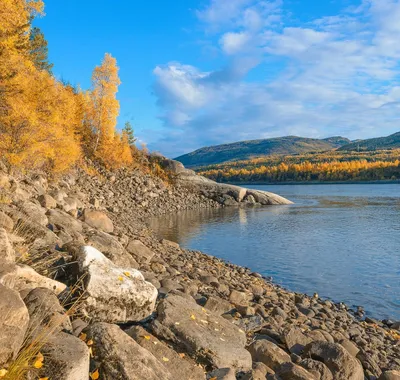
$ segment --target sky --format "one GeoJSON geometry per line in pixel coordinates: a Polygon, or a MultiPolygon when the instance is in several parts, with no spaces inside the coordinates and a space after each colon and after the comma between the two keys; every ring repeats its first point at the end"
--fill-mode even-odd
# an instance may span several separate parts
{"type": "Polygon", "coordinates": [[[118,93],[121,109],[117,125],[120,129],[127,120],[132,123],[139,141],[147,144],[149,149],[173,157],[207,146],[244,140],[292,135],[321,138],[338,135],[354,139],[382,136],[399,131],[400,103],[400,0],[140,0],[120,0],[112,2],[105,0],[46,0],[45,16],[34,22],[43,30],[49,43],[49,55],[56,77],[89,90],[92,69],[100,63],[105,53],[110,53],[117,59],[122,83],[118,93]]]}

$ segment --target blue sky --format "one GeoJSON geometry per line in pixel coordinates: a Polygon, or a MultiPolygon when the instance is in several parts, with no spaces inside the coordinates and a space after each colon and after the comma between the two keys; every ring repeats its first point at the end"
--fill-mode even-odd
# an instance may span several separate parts
{"type": "Polygon", "coordinates": [[[121,103],[119,126],[128,120],[132,122],[139,140],[148,144],[149,148],[171,157],[205,146],[242,140],[291,135],[318,137],[341,135],[354,139],[385,135],[399,131],[400,99],[399,68],[400,48],[400,0],[233,0],[111,1],[46,0],[46,16],[36,21],[49,41],[50,59],[54,64],[54,75],[89,89],[91,73],[107,51],[117,58],[122,83],[118,96],[121,103]]]}

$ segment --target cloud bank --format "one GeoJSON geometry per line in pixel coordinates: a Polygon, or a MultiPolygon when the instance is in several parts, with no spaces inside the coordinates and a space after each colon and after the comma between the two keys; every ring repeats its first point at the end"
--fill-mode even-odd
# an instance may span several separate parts
{"type": "Polygon", "coordinates": [[[340,135],[351,138],[364,138],[393,133],[399,130],[400,102],[400,43],[400,0],[366,0],[333,16],[299,22],[286,9],[283,1],[245,0],[212,0],[206,8],[197,11],[197,16],[210,43],[214,45],[227,63],[224,67],[208,72],[188,64],[173,62],[154,68],[154,91],[163,124],[162,137],[151,143],[150,147],[170,156],[175,156],[204,146],[249,139],[265,138],[286,135],[298,135],[310,137],[322,137],[340,135]]]}

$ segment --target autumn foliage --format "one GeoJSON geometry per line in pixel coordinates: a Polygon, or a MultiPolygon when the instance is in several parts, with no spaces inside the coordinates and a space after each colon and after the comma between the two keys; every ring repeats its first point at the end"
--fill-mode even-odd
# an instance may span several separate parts
{"type": "Polygon", "coordinates": [[[132,161],[131,149],[127,139],[116,131],[117,119],[119,112],[119,103],[116,96],[120,82],[116,60],[107,53],[101,65],[94,69],[92,79],[92,88],[87,91],[82,91],[62,83],[53,77],[51,73],[52,65],[47,62],[47,43],[39,29],[30,25],[34,17],[42,14],[44,5],[41,0],[2,0],[0,7],[0,153],[2,160],[10,170],[17,168],[25,170],[42,168],[55,173],[65,171],[72,167],[84,156],[100,161],[111,168],[129,165],[132,161]]]}
{"type": "Polygon", "coordinates": [[[367,152],[347,152],[335,151],[323,153],[297,155],[291,156],[271,156],[248,160],[232,162],[204,167],[199,170],[199,174],[220,182],[277,182],[340,181],[355,181],[396,180],[400,179],[400,150],[391,150],[387,151],[367,152]]]}

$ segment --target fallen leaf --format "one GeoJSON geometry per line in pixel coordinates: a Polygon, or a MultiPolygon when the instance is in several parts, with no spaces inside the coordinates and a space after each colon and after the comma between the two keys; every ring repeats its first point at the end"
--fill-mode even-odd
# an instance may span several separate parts
{"type": "Polygon", "coordinates": [[[124,278],[121,276],[119,276],[118,279],[121,283],[122,282],[124,281],[124,278]]]}
{"type": "Polygon", "coordinates": [[[182,358],[184,358],[186,355],[183,353],[179,353],[178,355],[182,358]]]}
{"type": "Polygon", "coordinates": [[[180,323],[179,322],[175,322],[175,325],[180,325],[180,323]]]}
{"type": "Polygon", "coordinates": [[[87,341],[87,345],[89,346],[93,345],[94,341],[93,343],[93,339],[92,341],[91,339],[87,341]]]}
{"type": "Polygon", "coordinates": [[[124,275],[128,277],[132,276],[131,275],[131,273],[126,271],[127,272],[123,272],[124,275]]]}
{"type": "Polygon", "coordinates": [[[39,369],[43,367],[43,362],[38,360],[36,360],[33,365],[34,368],[39,369]]]}
{"type": "Polygon", "coordinates": [[[5,376],[8,372],[6,369],[0,369],[0,378],[5,376]]]}
{"type": "Polygon", "coordinates": [[[192,314],[190,318],[193,320],[197,319],[196,318],[194,314],[192,314]]]}
{"type": "Polygon", "coordinates": [[[170,360],[166,357],[164,357],[161,359],[165,362],[168,362],[170,360]]]}
{"type": "Polygon", "coordinates": [[[93,352],[92,347],[89,347],[89,351],[90,357],[93,357],[93,352]]]}
{"type": "Polygon", "coordinates": [[[147,340],[150,340],[152,338],[148,335],[146,335],[143,337],[147,340]]]}
{"type": "Polygon", "coordinates": [[[100,376],[99,371],[97,368],[95,371],[90,374],[90,378],[93,380],[95,380],[99,379],[100,376]]]}
{"type": "Polygon", "coordinates": [[[209,380],[217,380],[217,377],[212,377],[214,378],[210,378],[209,380]]]}
{"type": "Polygon", "coordinates": [[[42,377],[44,378],[39,378],[39,380],[49,380],[49,377],[42,377]]]}
{"type": "Polygon", "coordinates": [[[79,336],[79,340],[80,339],[85,342],[87,338],[87,334],[83,333],[82,332],[79,336]]]}

